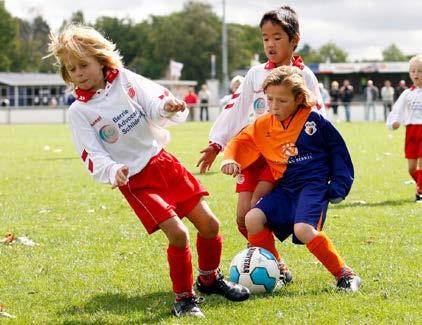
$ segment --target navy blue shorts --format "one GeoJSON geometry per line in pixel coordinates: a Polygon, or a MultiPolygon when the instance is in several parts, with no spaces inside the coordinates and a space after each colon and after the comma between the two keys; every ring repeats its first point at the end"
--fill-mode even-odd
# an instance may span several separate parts
{"type": "Polygon", "coordinates": [[[317,230],[321,230],[325,221],[328,204],[328,199],[327,195],[328,185],[320,181],[311,181],[304,184],[298,188],[293,189],[281,186],[277,186],[274,190],[257,203],[256,207],[263,211],[266,217],[268,226],[280,241],[284,241],[288,237],[293,234],[293,243],[302,244],[294,234],[294,224],[299,223],[305,223],[311,225],[317,230]]]}

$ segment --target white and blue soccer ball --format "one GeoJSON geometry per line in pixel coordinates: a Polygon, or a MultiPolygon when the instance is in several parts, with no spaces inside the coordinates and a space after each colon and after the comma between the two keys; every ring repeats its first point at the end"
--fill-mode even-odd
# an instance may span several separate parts
{"type": "Polygon", "coordinates": [[[230,280],[233,282],[238,283],[248,288],[251,293],[270,293],[275,287],[280,276],[280,273],[278,263],[275,257],[269,251],[259,247],[250,247],[237,254],[233,259],[230,266],[230,280]]]}

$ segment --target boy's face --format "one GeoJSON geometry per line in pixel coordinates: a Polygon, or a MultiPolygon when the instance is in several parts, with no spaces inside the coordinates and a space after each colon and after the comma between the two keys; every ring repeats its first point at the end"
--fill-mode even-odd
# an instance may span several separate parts
{"type": "Polygon", "coordinates": [[[71,79],[75,86],[83,90],[88,91],[95,91],[99,89],[103,89],[105,86],[103,71],[104,66],[97,61],[94,57],[90,57],[88,56],[82,60],[70,56],[65,66],[71,79]]]}
{"type": "Polygon", "coordinates": [[[422,86],[422,62],[418,61],[413,61],[409,68],[409,74],[411,79],[416,87],[421,88],[422,86]]]}
{"type": "Polygon", "coordinates": [[[270,111],[271,114],[275,116],[278,120],[282,121],[284,120],[296,112],[299,103],[294,97],[291,91],[282,85],[269,85],[266,90],[267,100],[270,111]]]}
{"type": "Polygon", "coordinates": [[[288,34],[284,31],[280,25],[273,24],[270,20],[262,25],[261,31],[264,49],[267,58],[278,66],[285,65],[290,65],[294,49],[297,44],[299,40],[299,36],[295,36],[290,42],[289,39],[288,34]]]}

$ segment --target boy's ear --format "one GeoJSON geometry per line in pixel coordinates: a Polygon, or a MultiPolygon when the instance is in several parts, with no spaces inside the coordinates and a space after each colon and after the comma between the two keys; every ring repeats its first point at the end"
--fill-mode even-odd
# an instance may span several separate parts
{"type": "Polygon", "coordinates": [[[291,44],[294,46],[292,47],[297,47],[300,41],[300,34],[298,33],[296,33],[293,37],[291,41],[291,44]]]}

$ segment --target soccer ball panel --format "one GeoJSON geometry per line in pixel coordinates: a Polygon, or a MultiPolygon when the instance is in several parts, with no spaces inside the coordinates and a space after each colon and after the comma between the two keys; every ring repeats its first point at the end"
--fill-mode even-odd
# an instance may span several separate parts
{"type": "Polygon", "coordinates": [[[274,288],[280,275],[277,261],[273,255],[265,249],[257,247],[251,247],[244,250],[237,254],[233,259],[230,266],[230,280],[245,286],[253,293],[266,293],[271,292],[274,288]]]}

